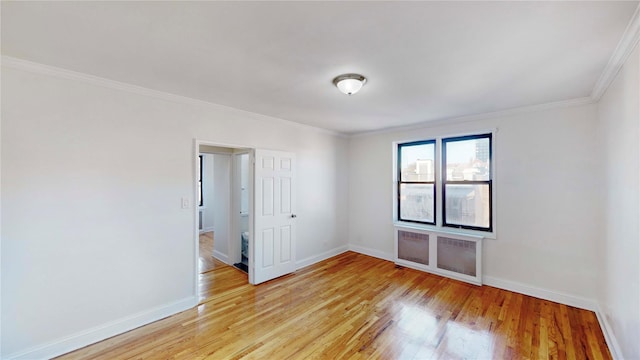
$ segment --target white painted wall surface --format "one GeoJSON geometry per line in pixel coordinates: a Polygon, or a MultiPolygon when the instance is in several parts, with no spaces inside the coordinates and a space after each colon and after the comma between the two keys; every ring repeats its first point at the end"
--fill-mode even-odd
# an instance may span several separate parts
{"type": "MultiPolygon", "coordinates": [[[[239,163],[240,183],[240,233],[249,231],[249,180],[250,164],[249,160],[250,156],[249,154],[242,154],[236,157],[239,163]]],[[[241,238],[237,241],[241,244],[241,238]]]]}
{"type": "Polygon", "coordinates": [[[496,172],[494,189],[497,193],[497,239],[484,240],[483,271],[484,280],[508,281],[515,285],[542,289],[561,295],[567,295],[575,300],[588,302],[595,298],[595,242],[598,238],[600,218],[598,192],[600,165],[597,161],[598,149],[594,146],[596,139],[596,105],[576,106],[463,123],[368,135],[352,138],[350,143],[349,244],[372,253],[393,257],[393,205],[392,162],[393,142],[426,139],[441,135],[453,135],[480,132],[498,128],[495,138],[495,152],[496,172]]]}
{"type": "Polygon", "coordinates": [[[203,207],[201,207],[203,215],[202,219],[203,221],[203,232],[213,231],[215,223],[214,212],[215,197],[214,176],[214,155],[212,154],[201,153],[203,160],[202,178],[203,182],[202,184],[203,188],[203,207]]]}
{"type": "Polygon", "coordinates": [[[231,176],[232,164],[231,159],[232,155],[218,154],[213,154],[214,177],[213,185],[213,189],[215,201],[211,205],[213,211],[214,223],[214,253],[216,257],[223,261],[228,261],[231,211],[231,197],[232,193],[231,184],[231,176]]]}
{"type": "Polygon", "coordinates": [[[347,210],[344,201],[347,197],[348,140],[323,131],[272,118],[215,105],[181,99],[131,88],[125,85],[87,79],[83,76],[48,68],[43,74],[39,65],[28,71],[2,64],[2,235],[2,358],[26,353],[33,357],[53,356],[52,351],[70,350],[88,340],[98,340],[123,324],[136,325],[137,319],[149,319],[148,310],[159,314],[177,301],[183,307],[195,304],[194,215],[193,209],[181,209],[181,197],[188,197],[194,207],[194,138],[219,143],[244,145],[296,152],[299,161],[298,232],[297,259],[314,259],[333,249],[346,246],[347,210]]]}
{"type": "Polygon", "coordinates": [[[603,190],[604,204],[602,216],[604,223],[603,232],[598,242],[598,267],[597,298],[601,309],[616,340],[620,358],[627,359],[640,359],[640,277],[640,135],[640,54],[637,46],[598,105],[600,148],[603,152],[600,171],[604,176],[603,190]]]}

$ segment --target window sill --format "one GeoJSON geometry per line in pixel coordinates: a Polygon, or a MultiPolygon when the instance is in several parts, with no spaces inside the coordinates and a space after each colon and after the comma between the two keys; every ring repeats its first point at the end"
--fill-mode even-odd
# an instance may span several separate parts
{"type": "Polygon", "coordinates": [[[490,239],[496,239],[496,234],[495,230],[492,232],[486,232],[474,230],[451,228],[434,225],[420,224],[410,222],[396,221],[394,223],[394,227],[399,228],[403,228],[421,231],[430,232],[436,232],[442,234],[447,234],[463,236],[476,237],[480,237],[490,239]]]}

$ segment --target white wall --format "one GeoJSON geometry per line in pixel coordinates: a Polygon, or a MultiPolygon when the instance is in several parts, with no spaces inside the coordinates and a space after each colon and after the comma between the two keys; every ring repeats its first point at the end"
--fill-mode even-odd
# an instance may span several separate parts
{"type": "Polygon", "coordinates": [[[249,163],[249,154],[240,154],[242,155],[237,155],[236,159],[239,160],[240,186],[240,214],[241,212],[240,221],[240,233],[249,231],[249,175],[250,177],[249,170],[250,172],[249,163]]]}
{"type": "Polygon", "coordinates": [[[232,193],[231,180],[232,163],[230,154],[213,154],[214,176],[214,195],[215,201],[211,206],[213,210],[214,224],[214,255],[219,259],[228,263],[229,249],[229,244],[231,211],[231,197],[232,193]]]}
{"type": "Polygon", "coordinates": [[[195,305],[194,279],[197,271],[193,209],[181,209],[181,197],[188,197],[194,207],[194,139],[296,152],[299,163],[298,230],[297,260],[312,259],[335,248],[346,246],[347,210],[343,201],[347,196],[348,140],[322,131],[267,117],[195,101],[190,101],[100,80],[88,80],[80,75],[37,66],[28,71],[2,63],[2,183],[2,357],[28,352],[29,357],[44,357],[111,335],[110,331],[138,325],[176,309],[195,305]]]}
{"type": "MultiPolygon", "coordinates": [[[[249,154],[239,154],[236,159],[239,159],[240,185],[240,210],[241,214],[249,214],[249,154]]],[[[243,226],[240,231],[247,231],[249,230],[248,226],[243,226]]]]}
{"type": "Polygon", "coordinates": [[[397,141],[428,139],[436,136],[479,132],[499,128],[495,138],[496,153],[494,157],[496,170],[494,190],[497,194],[497,239],[484,240],[483,274],[485,281],[497,284],[508,284],[512,288],[542,289],[577,303],[587,303],[595,297],[595,244],[599,231],[599,204],[595,195],[598,191],[599,164],[596,160],[596,105],[575,106],[482,120],[472,122],[366,135],[353,138],[350,143],[349,204],[350,223],[349,234],[350,246],[387,257],[393,257],[393,225],[392,142],[397,141]]]}
{"type": "Polygon", "coordinates": [[[215,202],[214,191],[214,155],[212,154],[200,153],[203,157],[202,174],[202,186],[203,206],[200,208],[202,212],[202,222],[203,232],[213,231],[214,227],[214,206],[215,202]]]}
{"type": "Polygon", "coordinates": [[[637,47],[598,104],[600,148],[603,152],[600,173],[604,175],[603,190],[604,205],[602,216],[604,223],[603,231],[598,243],[598,267],[597,298],[602,312],[613,336],[617,339],[618,355],[625,359],[640,359],[640,264],[640,145],[640,55],[637,47]]]}

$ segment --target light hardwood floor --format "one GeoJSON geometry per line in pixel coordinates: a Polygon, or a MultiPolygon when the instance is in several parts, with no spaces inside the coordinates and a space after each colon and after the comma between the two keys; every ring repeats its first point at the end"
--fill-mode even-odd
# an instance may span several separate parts
{"type": "Polygon", "coordinates": [[[65,355],[61,359],[379,359],[611,359],[594,313],[487,286],[480,287],[409,269],[395,267],[393,263],[351,252],[347,252],[284,277],[256,286],[248,285],[246,274],[230,266],[222,266],[201,275],[202,303],[198,307],[65,355]]]}
{"type": "Polygon", "coordinates": [[[207,232],[199,235],[199,273],[204,273],[212,270],[218,267],[222,266],[226,266],[224,263],[218,260],[213,257],[214,232],[207,232]]]}

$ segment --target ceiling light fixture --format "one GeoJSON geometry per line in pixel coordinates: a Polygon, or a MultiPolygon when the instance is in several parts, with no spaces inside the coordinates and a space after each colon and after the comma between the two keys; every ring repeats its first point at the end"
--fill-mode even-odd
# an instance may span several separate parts
{"type": "Polygon", "coordinates": [[[345,94],[350,95],[357,93],[363,86],[367,80],[363,75],[351,73],[347,74],[340,75],[333,79],[334,84],[341,92],[345,94]]]}

